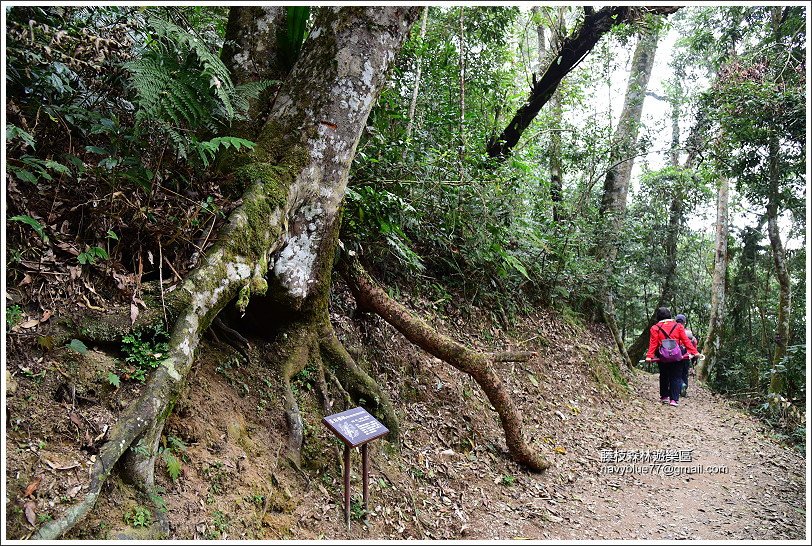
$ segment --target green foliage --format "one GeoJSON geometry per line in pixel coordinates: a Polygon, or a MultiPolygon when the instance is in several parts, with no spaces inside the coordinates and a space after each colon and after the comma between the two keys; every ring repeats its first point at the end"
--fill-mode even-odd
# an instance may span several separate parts
{"type": "Polygon", "coordinates": [[[159,455],[164,462],[168,473],[172,481],[177,481],[181,475],[182,471],[181,459],[186,457],[187,446],[182,440],[172,435],[163,438],[163,444],[159,449],[159,455]]]}
{"type": "Polygon", "coordinates": [[[281,41],[282,56],[283,62],[288,69],[292,67],[299,54],[302,45],[306,36],[307,23],[310,15],[310,8],[306,6],[288,6],[286,10],[287,27],[286,32],[281,41]]]}
{"type": "Polygon", "coordinates": [[[173,481],[177,481],[181,474],[181,463],[179,459],[168,449],[164,449],[161,454],[162,458],[166,464],[167,471],[173,481]]]}
{"type": "Polygon", "coordinates": [[[109,384],[116,388],[120,387],[120,378],[117,374],[113,372],[109,372],[107,376],[107,380],[109,384]]]}
{"type": "Polygon", "coordinates": [[[8,331],[12,328],[22,320],[23,311],[20,305],[14,304],[15,305],[6,306],[5,314],[6,324],[6,331],[8,331]]]}
{"type": "Polygon", "coordinates": [[[81,341],[77,339],[72,339],[70,343],[66,346],[75,352],[82,354],[86,353],[88,349],[85,344],[81,341]]]}
{"type": "Polygon", "coordinates": [[[216,509],[212,515],[211,525],[212,529],[207,532],[206,538],[210,540],[215,540],[220,538],[227,533],[230,525],[229,517],[224,513],[216,509]]]}
{"type": "Polygon", "coordinates": [[[94,265],[97,259],[104,260],[108,259],[109,256],[106,250],[98,246],[88,247],[77,256],[77,261],[82,265],[94,265]]]}
{"type": "Polygon", "coordinates": [[[138,505],[124,515],[124,523],[133,527],[149,527],[152,522],[152,518],[150,510],[148,508],[138,505]]]}
{"type": "Polygon", "coordinates": [[[56,161],[50,160],[45,160],[29,155],[23,155],[13,162],[7,165],[9,171],[22,181],[36,184],[43,179],[49,181],[53,179],[52,173],[70,177],[71,173],[68,167],[56,161]]]}
{"type": "Polygon", "coordinates": [[[151,330],[136,330],[122,338],[122,351],[125,355],[125,361],[133,365],[128,371],[129,377],[141,382],[145,381],[147,373],[158,367],[169,349],[168,341],[169,335],[161,324],[151,330]]]}
{"type": "Polygon", "coordinates": [[[32,227],[42,240],[46,243],[50,240],[44,232],[42,225],[35,219],[28,215],[15,215],[17,216],[10,217],[9,220],[23,223],[32,227]]]}
{"type": "Polygon", "coordinates": [[[136,117],[136,129],[147,127],[151,130],[157,130],[166,136],[180,158],[188,158],[194,151],[204,167],[208,166],[219,150],[231,147],[237,150],[253,148],[253,143],[236,137],[220,136],[206,140],[199,140],[196,135],[203,130],[214,130],[220,125],[224,126],[234,120],[243,119],[250,99],[255,98],[273,82],[256,82],[250,85],[234,86],[227,68],[206,43],[184,28],[153,15],[147,22],[151,33],[142,56],[124,65],[130,74],[129,86],[134,90],[138,106],[136,117]]]}
{"type": "Polygon", "coordinates": [[[160,486],[154,486],[149,492],[149,497],[152,502],[158,511],[162,513],[167,513],[168,509],[166,502],[162,495],[165,493],[165,489],[160,486]]]}

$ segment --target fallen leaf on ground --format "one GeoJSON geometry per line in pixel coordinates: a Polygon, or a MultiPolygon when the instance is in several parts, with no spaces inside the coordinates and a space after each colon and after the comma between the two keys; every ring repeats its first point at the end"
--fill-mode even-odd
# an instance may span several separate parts
{"type": "Polygon", "coordinates": [[[34,525],[36,521],[36,503],[32,501],[25,502],[24,509],[25,517],[29,524],[34,525]]]}
{"type": "Polygon", "coordinates": [[[32,328],[36,326],[40,323],[40,319],[31,319],[20,324],[19,326],[22,328],[28,329],[32,328]]]}
{"type": "Polygon", "coordinates": [[[68,465],[59,465],[47,459],[43,458],[42,461],[52,469],[61,471],[73,469],[82,466],[78,462],[74,462],[68,465]]]}
{"type": "Polygon", "coordinates": [[[26,488],[24,493],[24,497],[31,497],[36,490],[38,489],[40,484],[42,480],[42,476],[37,476],[32,481],[26,488]]]}
{"type": "Polygon", "coordinates": [[[72,412],[70,415],[70,421],[75,424],[79,429],[83,428],[83,424],[81,420],[77,414],[72,412]]]}

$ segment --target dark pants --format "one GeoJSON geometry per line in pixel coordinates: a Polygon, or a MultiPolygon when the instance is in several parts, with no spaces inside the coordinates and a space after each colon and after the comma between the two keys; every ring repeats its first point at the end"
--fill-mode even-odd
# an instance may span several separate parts
{"type": "Polygon", "coordinates": [[[689,372],[691,363],[691,359],[686,359],[682,361],[682,381],[687,388],[688,382],[689,372]]]}
{"type": "Polygon", "coordinates": [[[681,388],[682,388],[682,383],[683,361],[667,364],[670,368],[669,387],[670,385],[670,398],[675,401],[679,401],[681,388]]]}
{"type": "Polygon", "coordinates": [[[660,374],[659,378],[660,394],[660,398],[669,398],[678,402],[682,385],[683,362],[681,361],[669,363],[658,362],[658,365],[660,374]]]}
{"type": "Polygon", "coordinates": [[[670,367],[669,369],[670,364],[668,363],[658,362],[659,376],[659,382],[660,398],[668,398],[670,393],[670,379],[669,375],[670,367]]]}

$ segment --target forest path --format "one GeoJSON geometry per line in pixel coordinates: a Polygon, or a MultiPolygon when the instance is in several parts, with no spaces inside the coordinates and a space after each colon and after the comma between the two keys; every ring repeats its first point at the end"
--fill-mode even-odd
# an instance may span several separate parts
{"type": "MultiPolygon", "coordinates": [[[[693,383],[678,408],[662,404],[658,400],[657,374],[637,373],[633,381],[637,395],[632,395],[622,415],[618,415],[622,440],[605,447],[596,446],[595,479],[578,479],[567,493],[572,502],[559,503],[554,516],[543,522],[526,521],[517,531],[530,538],[587,539],[802,539],[805,527],[805,459],[798,451],[782,447],[768,437],[764,425],[735,407],[728,401],[693,383]],[[660,451],[677,455],[687,449],[690,462],[665,462],[655,471],[658,463],[638,462],[604,462],[602,448],[609,456],[660,451]],[[679,467],[696,469],[694,474],[679,474],[679,467]],[[727,472],[713,472],[723,467],[727,472]]],[[[602,413],[592,417],[606,419],[602,413]]]]}

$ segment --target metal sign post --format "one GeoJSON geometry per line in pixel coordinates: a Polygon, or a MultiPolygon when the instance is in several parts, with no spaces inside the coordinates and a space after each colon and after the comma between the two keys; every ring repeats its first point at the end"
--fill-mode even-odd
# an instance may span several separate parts
{"type": "Polygon", "coordinates": [[[344,444],[344,507],[345,521],[349,530],[350,524],[350,480],[351,449],[360,446],[362,459],[363,507],[365,518],[368,511],[369,485],[369,464],[368,443],[387,434],[389,430],[363,408],[357,407],[337,414],[324,417],[323,422],[344,444]]]}

